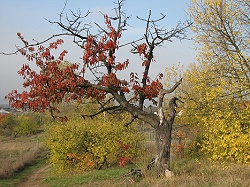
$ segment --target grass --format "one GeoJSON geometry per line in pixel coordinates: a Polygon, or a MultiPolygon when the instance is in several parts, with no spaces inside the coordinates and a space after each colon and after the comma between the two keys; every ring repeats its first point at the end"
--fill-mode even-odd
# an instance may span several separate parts
{"type": "Polygon", "coordinates": [[[4,162],[7,159],[11,159],[12,162],[14,162],[20,158],[20,155],[24,154],[35,148],[40,146],[42,141],[43,135],[44,134],[38,134],[40,135],[26,136],[21,136],[16,138],[10,137],[1,137],[0,135],[0,163],[4,162]]]}
{"type": "Polygon", "coordinates": [[[44,159],[40,159],[42,160],[37,160],[37,161],[32,164],[34,165],[30,165],[23,170],[19,172],[14,174],[13,177],[5,179],[0,179],[0,186],[3,187],[16,187],[19,182],[23,180],[26,176],[30,174],[35,170],[43,166],[45,163],[44,159]]]}
{"type": "Polygon", "coordinates": [[[128,171],[131,170],[132,166],[127,166],[129,167],[121,168],[115,168],[103,170],[98,170],[72,176],[65,177],[65,176],[59,177],[61,176],[54,175],[53,176],[52,171],[49,171],[44,181],[43,182],[46,186],[53,187],[74,186],[93,186],[105,184],[109,184],[108,186],[112,185],[113,184],[119,184],[122,177],[120,177],[128,171]]]}
{"type": "Polygon", "coordinates": [[[132,166],[123,168],[115,168],[104,170],[88,172],[80,175],[70,176],[66,177],[62,177],[56,176],[49,172],[43,182],[45,186],[52,187],[60,187],[67,186],[78,187],[82,186],[87,187],[97,186],[122,187],[124,186],[129,187],[176,187],[176,186],[181,187],[250,187],[250,165],[232,164],[227,167],[223,167],[218,165],[212,164],[208,161],[204,161],[200,162],[193,159],[187,159],[185,160],[181,160],[177,162],[173,165],[173,169],[175,176],[168,178],[158,178],[154,176],[154,171],[144,171],[144,177],[138,182],[134,182],[128,177],[121,177],[122,175],[130,170],[132,166]]]}
{"type": "Polygon", "coordinates": [[[46,157],[46,153],[41,142],[42,135],[35,135],[31,136],[22,136],[17,138],[5,137],[1,137],[0,150],[0,187],[6,186],[7,187],[16,186],[19,181],[20,181],[27,175],[36,169],[42,166],[45,162],[46,157]]]}
{"type": "Polygon", "coordinates": [[[178,160],[173,162],[171,167],[173,172],[174,172],[174,176],[170,178],[159,178],[154,175],[154,169],[150,170],[151,171],[146,170],[147,161],[153,156],[152,154],[150,158],[146,155],[151,155],[154,145],[152,142],[147,142],[145,156],[147,157],[142,165],[136,166],[130,166],[123,168],[112,168],[104,170],[93,171],[82,174],[72,176],[62,177],[54,175],[50,170],[47,174],[43,182],[44,185],[50,187],[59,187],[63,186],[74,187],[94,187],[92,186],[99,187],[105,186],[112,187],[183,187],[250,187],[250,165],[236,164],[231,164],[226,167],[221,167],[223,166],[217,164],[213,164],[205,160],[200,161],[192,158],[178,160]],[[131,168],[138,169],[142,169],[144,176],[142,179],[135,183],[130,177],[120,177],[125,173],[129,172],[131,168]]]}
{"type": "Polygon", "coordinates": [[[142,184],[142,186],[152,186],[170,187],[174,186],[183,187],[201,187],[199,186],[206,187],[250,187],[250,165],[235,164],[231,164],[227,166],[222,166],[217,164],[213,164],[207,161],[197,161],[193,159],[185,159],[187,160],[182,160],[175,163],[173,169],[175,176],[169,179],[165,179],[152,181],[145,181],[145,184],[142,184]]]}
{"type": "MultiPolygon", "coordinates": [[[[63,177],[54,174],[52,169],[49,169],[44,176],[43,185],[49,187],[81,187],[79,186],[88,187],[97,187],[101,186],[116,187],[196,187],[250,187],[250,165],[236,164],[231,164],[225,167],[216,164],[212,164],[209,162],[204,160],[200,161],[193,159],[184,159],[173,162],[172,167],[172,171],[174,172],[174,176],[170,178],[159,178],[155,177],[153,168],[151,171],[145,170],[146,162],[141,166],[129,166],[122,168],[117,167],[104,170],[100,170],[88,172],[81,174],[63,177]],[[131,168],[138,169],[142,169],[144,176],[141,180],[134,182],[130,176],[122,177],[125,173],[129,172],[131,168]]],[[[18,163],[21,157],[30,159],[28,155],[32,156],[31,152],[36,150],[33,148],[37,146],[41,143],[42,136],[38,135],[39,136],[20,137],[16,139],[10,138],[1,139],[0,148],[0,162],[2,163],[10,158],[11,154],[12,163],[18,163]]],[[[32,173],[35,170],[43,166],[46,162],[46,152],[38,157],[34,157],[34,162],[30,165],[26,166],[20,171],[16,173],[9,179],[0,179],[0,187],[14,187],[28,175],[32,173]]],[[[2,168],[4,164],[0,164],[0,168],[2,168]]],[[[153,151],[149,147],[148,150],[153,151]]]]}
{"type": "Polygon", "coordinates": [[[14,174],[24,169],[28,166],[32,165],[37,159],[40,155],[43,150],[43,147],[35,147],[35,148],[29,151],[24,154],[21,154],[18,159],[17,158],[14,162],[10,160],[12,159],[6,159],[6,160],[2,162],[0,169],[0,178],[10,178],[14,176],[14,174]]]}

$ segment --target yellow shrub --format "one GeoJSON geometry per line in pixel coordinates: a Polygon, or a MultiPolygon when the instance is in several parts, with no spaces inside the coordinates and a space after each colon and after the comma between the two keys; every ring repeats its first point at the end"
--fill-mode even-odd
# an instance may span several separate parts
{"type": "Polygon", "coordinates": [[[94,169],[100,169],[104,166],[109,167],[118,164],[120,157],[124,157],[133,162],[142,152],[142,148],[141,144],[143,140],[143,136],[139,131],[135,124],[128,127],[123,126],[129,120],[129,116],[125,114],[114,117],[106,114],[105,116],[101,115],[98,116],[93,119],[74,118],[66,122],[56,122],[52,123],[48,130],[47,137],[47,145],[50,150],[50,162],[59,173],[68,172],[84,171],[94,169]],[[122,149],[121,144],[129,145],[129,149],[122,149]]]}

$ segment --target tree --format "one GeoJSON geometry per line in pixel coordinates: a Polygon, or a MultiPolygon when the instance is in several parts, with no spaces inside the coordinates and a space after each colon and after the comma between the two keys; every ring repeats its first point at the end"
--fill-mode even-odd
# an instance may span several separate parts
{"type": "Polygon", "coordinates": [[[189,110],[190,114],[199,127],[203,134],[203,150],[210,154],[211,158],[215,160],[226,161],[250,162],[245,150],[249,150],[249,142],[245,140],[249,137],[248,113],[249,91],[250,84],[249,47],[250,36],[249,17],[249,1],[243,0],[207,0],[203,1],[199,0],[193,0],[190,9],[190,14],[193,19],[194,23],[192,28],[196,34],[196,41],[200,47],[198,59],[199,66],[193,66],[187,74],[186,79],[190,87],[189,92],[189,107],[195,110],[189,110]]]}
{"type": "Polygon", "coordinates": [[[160,80],[163,76],[161,73],[153,80],[149,75],[151,64],[154,60],[154,51],[156,47],[160,47],[164,42],[170,41],[174,38],[181,39],[185,38],[185,31],[191,24],[179,24],[171,30],[158,26],[158,23],[166,17],[163,15],[157,20],[151,20],[151,10],[147,19],[138,18],[146,23],[145,32],[143,37],[125,44],[119,44],[119,40],[126,29],[128,18],[122,8],[125,0],[119,0],[116,2],[115,15],[111,17],[104,15],[105,27],[95,22],[95,24],[99,30],[96,34],[90,33],[90,25],[83,22],[85,17],[88,16],[89,12],[82,16],[80,12],[72,13],[71,17],[65,16],[66,23],[63,23],[63,11],[60,15],[59,21],[55,22],[49,21],[63,29],[63,33],[55,35],[44,41],[32,44],[28,43],[19,32],[18,36],[25,45],[17,50],[30,61],[35,61],[36,65],[40,68],[40,72],[33,71],[28,64],[24,64],[19,74],[25,78],[24,87],[29,87],[31,91],[26,91],[19,93],[15,90],[10,93],[7,97],[12,107],[23,108],[28,107],[30,110],[43,112],[47,108],[56,119],[57,115],[57,104],[63,102],[77,101],[80,103],[89,99],[96,100],[100,105],[99,110],[94,113],[89,115],[83,114],[82,117],[93,117],[104,112],[120,112],[125,111],[129,112],[131,116],[131,120],[124,125],[129,126],[136,118],[150,124],[156,131],[156,143],[157,147],[156,166],[158,175],[163,174],[166,169],[170,169],[170,150],[172,125],[174,121],[176,113],[175,109],[176,105],[177,97],[171,98],[169,102],[169,114],[165,115],[163,109],[163,103],[164,95],[172,93],[181,84],[182,80],[177,81],[170,89],[164,89],[160,80]],[[63,36],[61,35],[72,37],[74,42],[83,50],[82,65],[74,63],[64,67],[60,66],[67,52],[65,49],[57,59],[52,54],[52,50],[57,49],[63,42],[62,38],[50,43],[49,47],[42,46],[43,43],[57,36],[63,36]],[[124,72],[130,63],[128,58],[121,62],[117,62],[116,57],[117,51],[123,47],[132,44],[132,53],[140,55],[142,61],[141,65],[143,70],[141,80],[137,72],[131,72],[129,80],[119,78],[119,72],[124,72]],[[158,105],[158,110],[159,116],[147,112],[143,110],[146,99],[158,105]],[[93,79],[89,79],[86,75],[88,71],[92,74],[93,79]],[[114,101],[115,105],[110,106],[108,101],[114,101]],[[116,27],[112,26],[116,23],[116,27]]]}
{"type": "Polygon", "coordinates": [[[235,97],[249,96],[250,80],[250,69],[249,62],[250,58],[249,54],[250,50],[250,23],[249,25],[250,17],[250,3],[246,0],[193,0],[190,9],[190,14],[193,19],[194,23],[192,27],[196,35],[195,41],[201,45],[198,61],[208,63],[213,66],[216,66],[215,71],[218,78],[222,76],[229,80],[233,80],[237,84],[233,93],[229,93],[235,95],[235,97]]]}
{"type": "Polygon", "coordinates": [[[245,163],[249,163],[249,156],[248,154],[250,146],[249,137],[250,137],[249,114],[249,102],[244,101],[243,98],[235,98],[234,95],[229,95],[225,96],[226,93],[232,93],[238,83],[229,81],[223,77],[217,79],[216,70],[208,64],[204,63],[199,65],[191,64],[184,74],[185,83],[184,81],[182,85],[186,89],[182,99],[185,101],[186,109],[183,111],[185,120],[188,123],[199,130],[198,134],[201,138],[200,145],[200,150],[205,156],[214,161],[222,163],[234,162],[245,163]]]}

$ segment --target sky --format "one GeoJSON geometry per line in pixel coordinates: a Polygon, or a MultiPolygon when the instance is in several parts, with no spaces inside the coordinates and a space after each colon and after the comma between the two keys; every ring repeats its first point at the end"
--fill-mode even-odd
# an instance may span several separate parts
{"type": "MultiPolygon", "coordinates": [[[[0,0],[0,52],[10,53],[15,51],[17,46],[21,46],[21,43],[17,37],[16,33],[19,32],[29,41],[35,40],[40,41],[49,37],[53,34],[60,33],[61,30],[55,25],[50,24],[47,20],[55,21],[59,21],[59,16],[65,4],[66,0],[45,0],[41,1],[37,0],[0,0]]],[[[166,15],[166,19],[160,23],[168,28],[172,28],[180,21],[184,21],[187,17],[185,11],[187,11],[190,0],[126,0],[123,8],[130,17],[128,21],[129,25],[128,29],[123,36],[122,42],[133,40],[143,35],[145,27],[145,23],[137,19],[136,16],[143,18],[147,18],[150,9],[152,12],[152,18],[156,19],[160,17],[161,13],[166,15]]],[[[175,40],[172,42],[168,42],[162,47],[155,52],[155,57],[156,61],[151,70],[151,76],[155,76],[160,72],[164,73],[165,67],[170,67],[174,64],[180,63],[186,66],[190,63],[195,61],[196,52],[193,42],[188,40],[175,40]]],[[[0,104],[5,104],[9,102],[3,98],[12,90],[23,91],[22,87],[23,79],[17,73],[24,63],[28,63],[24,57],[19,54],[17,55],[0,55],[0,104]]],[[[114,0],[68,0],[64,12],[69,14],[70,12],[80,10],[83,15],[88,11],[92,12],[86,19],[87,23],[92,22],[103,23],[103,17],[101,13],[110,15],[114,14],[114,0]]],[[[82,51],[73,44],[71,40],[65,40],[65,42],[59,49],[59,53],[66,48],[69,52],[65,58],[71,62],[77,62],[81,63],[80,57],[82,56],[82,51]]],[[[130,67],[127,71],[135,71],[141,67],[138,58],[128,53],[125,49],[117,54],[117,59],[122,60],[129,58],[130,62],[130,67]]],[[[32,68],[36,66],[31,64],[32,68]]],[[[130,50],[128,45],[127,50],[130,50]]]]}

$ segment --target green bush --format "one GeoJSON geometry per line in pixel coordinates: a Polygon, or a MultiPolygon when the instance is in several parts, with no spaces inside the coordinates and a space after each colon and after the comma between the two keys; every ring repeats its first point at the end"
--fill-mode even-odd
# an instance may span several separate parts
{"type": "Polygon", "coordinates": [[[18,125],[15,126],[14,129],[16,135],[18,134],[29,135],[34,134],[38,132],[40,128],[40,123],[39,114],[33,113],[31,114],[24,114],[20,115],[17,117],[18,125]]]}
{"type": "Polygon", "coordinates": [[[19,134],[25,135],[29,135],[36,134],[41,128],[41,115],[37,113],[22,113],[24,114],[17,115],[11,114],[5,115],[1,115],[0,120],[0,135],[10,136],[12,135],[16,136],[19,134]]]}
{"type": "Polygon", "coordinates": [[[14,129],[18,124],[18,122],[15,115],[10,114],[6,114],[4,115],[0,115],[0,135],[9,136],[13,135],[14,133],[14,129]]]}
{"type": "Polygon", "coordinates": [[[47,139],[46,144],[50,150],[50,161],[58,173],[62,173],[71,171],[75,172],[80,171],[84,171],[94,169],[100,169],[105,166],[109,167],[120,164],[122,166],[129,162],[134,162],[142,154],[142,148],[141,144],[143,140],[143,136],[139,131],[135,124],[128,127],[123,126],[128,121],[130,116],[125,114],[114,117],[106,114],[105,116],[101,115],[92,119],[75,118],[71,119],[66,122],[55,122],[51,124],[47,131],[47,139]]]}

